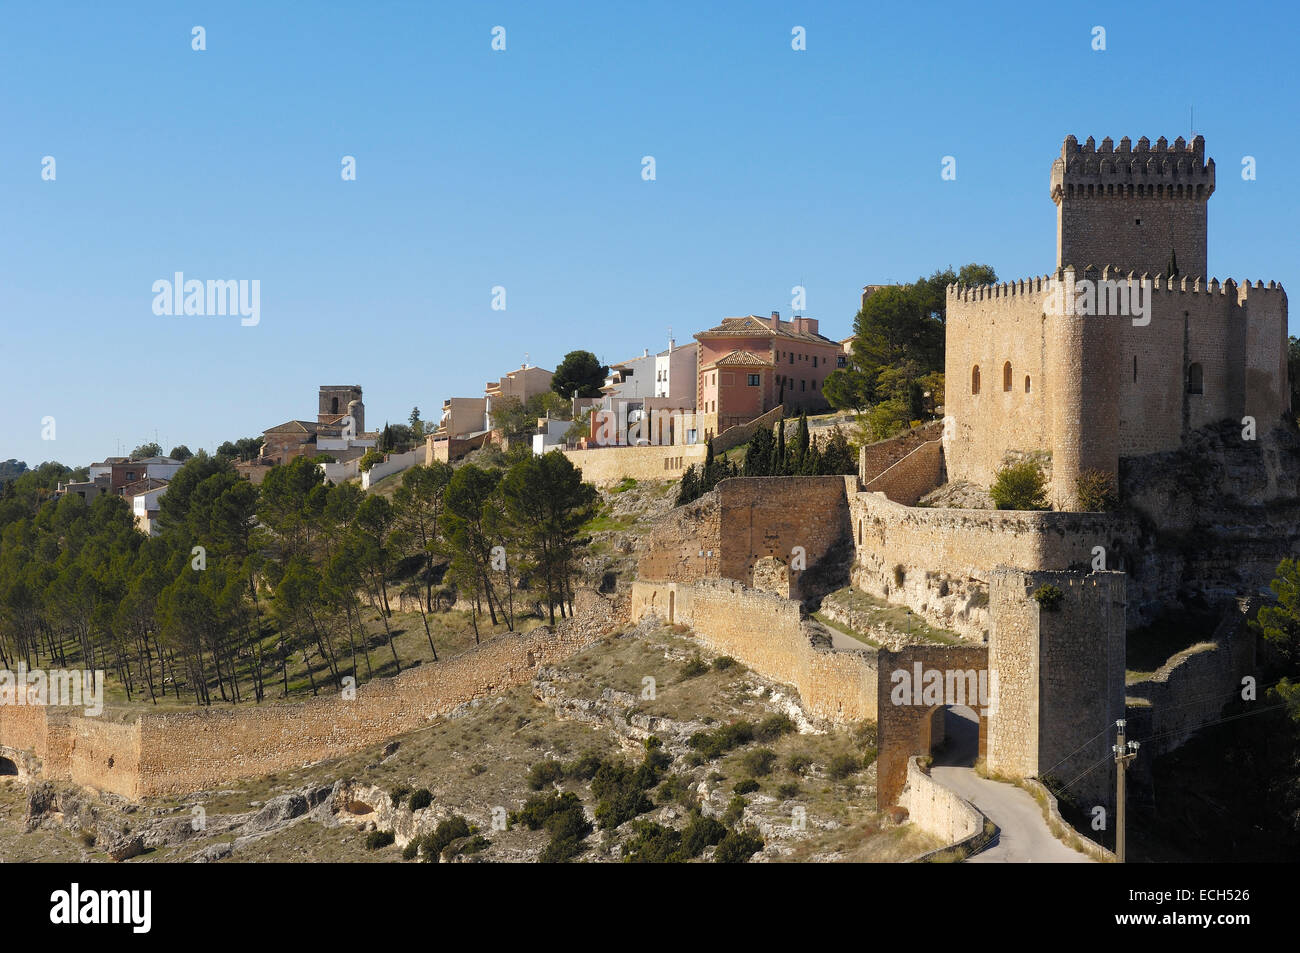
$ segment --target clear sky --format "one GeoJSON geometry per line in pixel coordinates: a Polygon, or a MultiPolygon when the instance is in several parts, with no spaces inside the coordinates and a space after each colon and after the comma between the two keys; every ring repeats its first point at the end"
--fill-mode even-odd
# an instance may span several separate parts
{"type": "Polygon", "coordinates": [[[986,261],[1005,279],[1045,273],[1054,266],[1054,213],[1047,178],[1064,136],[1188,136],[1191,109],[1219,171],[1210,209],[1210,271],[1218,277],[1275,279],[1297,290],[1298,14],[1294,3],[1041,4],[707,3],[184,3],[156,3],[2,4],[0,18],[0,370],[4,380],[0,457],[84,464],[152,439],[206,449],[293,418],[314,419],[318,384],[362,384],[369,428],[406,418],[413,404],[435,420],[444,397],[481,395],[484,383],[527,360],[552,368],[569,349],[590,349],[607,362],[666,347],[669,326],[679,342],[728,315],[791,311],[791,287],[807,287],[807,312],[829,337],[848,337],[862,284],[910,280],[944,266],[986,261]],[[181,271],[187,278],[260,280],[260,324],[245,328],[235,316],[155,316],[153,283],[181,271]],[[493,286],[506,287],[506,311],[491,310],[493,286]],[[341,179],[343,156],[356,157],[356,181],[341,179]],[[956,180],[940,179],[943,156],[956,158],[956,180]],[[806,28],[806,51],[791,50],[793,27],[806,28]],[[206,28],[206,51],[191,49],[194,25],[206,28]],[[1245,155],[1257,159],[1257,180],[1240,177],[1245,155]],[[654,156],[656,180],[642,180],[642,156],[654,156]],[[492,29],[505,27],[506,51],[492,51],[492,29]],[[55,157],[55,180],[42,180],[42,157],[55,157]],[[55,441],[41,440],[44,417],[55,417],[55,441]],[[1093,27],[1105,27],[1106,50],[1093,51],[1093,27]]]}

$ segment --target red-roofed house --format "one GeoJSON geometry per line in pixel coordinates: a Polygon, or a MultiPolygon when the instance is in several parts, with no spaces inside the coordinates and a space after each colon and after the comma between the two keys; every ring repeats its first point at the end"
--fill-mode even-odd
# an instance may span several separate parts
{"type": "Polygon", "coordinates": [[[818,412],[829,408],[821,392],[826,376],[838,367],[843,353],[841,344],[818,333],[818,319],[800,317],[783,322],[776,311],[768,319],[753,315],[724,319],[720,325],[694,335],[700,344],[697,395],[697,416],[704,440],[735,426],[742,425],[783,403],[788,415],[804,410],[818,412]]]}

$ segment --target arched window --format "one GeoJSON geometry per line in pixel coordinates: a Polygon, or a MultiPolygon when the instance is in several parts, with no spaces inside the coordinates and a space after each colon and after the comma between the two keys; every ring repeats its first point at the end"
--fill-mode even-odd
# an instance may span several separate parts
{"type": "Polygon", "coordinates": [[[1010,362],[1005,362],[1003,370],[1003,386],[1004,392],[1009,392],[1012,388],[1012,367],[1010,362]]]}
{"type": "Polygon", "coordinates": [[[339,398],[336,396],[332,398],[331,407],[331,414],[338,414],[339,404],[339,398]]]}
{"type": "Polygon", "coordinates": [[[980,392],[980,370],[977,364],[973,369],[972,374],[971,393],[977,396],[980,392]]]}
{"type": "Polygon", "coordinates": [[[1029,375],[1026,375],[1024,379],[1024,391],[1026,394],[1031,393],[1031,379],[1029,375]]]}
{"type": "Polygon", "coordinates": [[[1193,363],[1188,367],[1187,388],[1187,393],[1192,394],[1203,394],[1203,371],[1201,363],[1193,363]]]}

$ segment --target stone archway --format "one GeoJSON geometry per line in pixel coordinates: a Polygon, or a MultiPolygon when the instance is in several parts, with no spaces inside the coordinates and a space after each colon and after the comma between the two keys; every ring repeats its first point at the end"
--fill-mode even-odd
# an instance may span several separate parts
{"type": "Polygon", "coordinates": [[[877,706],[878,728],[877,799],[879,809],[896,804],[905,785],[908,759],[931,754],[936,740],[936,718],[944,737],[948,735],[947,711],[964,706],[978,716],[976,755],[986,754],[991,685],[987,646],[953,646],[911,645],[894,652],[882,649],[878,654],[878,683],[877,706]]]}
{"type": "Polygon", "coordinates": [[[0,777],[17,777],[20,773],[17,764],[11,759],[0,755],[0,777]]]}

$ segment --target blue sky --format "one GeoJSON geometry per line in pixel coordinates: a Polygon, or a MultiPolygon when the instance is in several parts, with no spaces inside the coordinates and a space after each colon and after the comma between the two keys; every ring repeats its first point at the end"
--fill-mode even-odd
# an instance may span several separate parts
{"type": "Polygon", "coordinates": [[[1210,267],[1214,276],[1300,282],[1296,258],[1300,195],[1287,162],[1300,153],[1294,44],[1300,16],[1291,4],[1033,4],[689,3],[164,3],[7,4],[0,8],[0,365],[4,378],[0,457],[84,464],[150,439],[209,448],[292,418],[313,418],[318,384],[362,384],[370,427],[405,419],[413,404],[434,420],[445,396],[469,396],[525,359],[552,368],[569,349],[590,348],[607,362],[665,347],[670,325],[679,342],[728,315],[790,311],[792,286],[802,283],[824,334],[848,336],[862,284],[914,279],[945,265],[987,261],[1004,279],[1046,273],[1054,264],[1054,213],[1046,183],[1063,136],[1187,136],[1190,106],[1219,170],[1210,205],[1210,267]],[[198,279],[259,279],[261,323],[244,328],[237,317],[154,316],[152,283],[177,271],[198,279]],[[340,179],[342,156],[356,156],[357,181],[340,179]],[[942,156],[957,158],[957,180],[940,179],[942,156]],[[1242,156],[1256,157],[1258,179],[1241,180],[1242,156]],[[192,26],[206,28],[206,51],[191,50],[192,26]],[[506,51],[490,49],[495,25],[506,27],[506,51]],[[507,311],[490,309],[496,285],[506,287],[507,311]],[[790,49],[794,26],[806,28],[807,50],[790,49]],[[1106,27],[1106,51],[1090,48],[1095,25],[1106,27]],[[656,158],[656,181],[641,179],[644,155],[656,158]],[[45,416],[56,418],[56,440],[40,439],[45,416]],[[40,178],[45,155],[56,159],[56,180],[40,178]]]}

